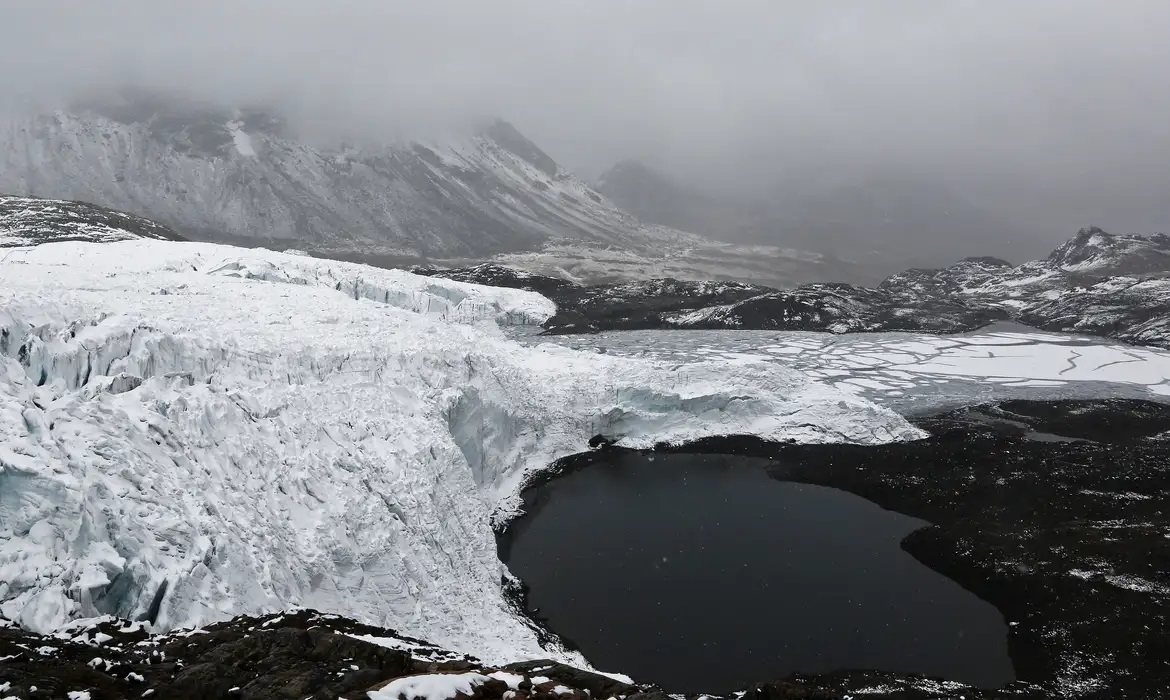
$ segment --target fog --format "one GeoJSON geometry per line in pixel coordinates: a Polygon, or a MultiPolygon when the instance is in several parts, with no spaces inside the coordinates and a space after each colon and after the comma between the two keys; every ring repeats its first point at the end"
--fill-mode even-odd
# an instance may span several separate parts
{"type": "Polygon", "coordinates": [[[506,117],[568,167],[590,178],[622,158],[639,158],[707,191],[764,194],[778,182],[808,173],[892,171],[953,183],[967,196],[1031,232],[1060,241],[1080,224],[1097,223],[1120,232],[1170,230],[1170,3],[1163,0],[801,0],[330,0],[205,0],[195,3],[119,0],[88,4],[71,0],[6,0],[0,12],[0,93],[7,104],[55,106],[82,92],[133,84],[176,90],[195,98],[230,103],[280,101],[316,132],[390,139],[457,127],[489,114],[506,117]]]}

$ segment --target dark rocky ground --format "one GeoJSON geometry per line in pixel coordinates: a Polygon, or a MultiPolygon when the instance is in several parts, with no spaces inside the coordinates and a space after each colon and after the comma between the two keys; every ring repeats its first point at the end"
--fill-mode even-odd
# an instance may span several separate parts
{"type": "Polygon", "coordinates": [[[0,195],[0,248],[53,242],[70,241],[101,242],[139,238],[167,240],[183,240],[182,236],[167,227],[145,218],[82,202],[31,198],[0,195]]]}
{"type": "MultiPolygon", "coordinates": [[[[776,459],[775,478],[840,488],[933,524],[906,537],[903,549],[996,606],[1010,623],[1009,649],[1019,680],[1004,689],[977,689],[942,680],[865,671],[791,677],[746,688],[748,700],[882,698],[987,700],[995,698],[1170,698],[1170,447],[1170,406],[1133,400],[1045,402],[1013,401],[952,411],[918,420],[933,436],[922,441],[878,446],[797,446],[730,437],[663,449],[754,455],[776,459]]],[[[305,611],[261,618],[241,617],[203,630],[151,637],[138,625],[114,620],[49,636],[32,635],[0,620],[0,698],[66,698],[69,692],[88,691],[91,698],[359,698],[390,679],[418,673],[498,670],[471,658],[338,617],[305,611]],[[350,635],[394,638],[390,649],[350,635]]],[[[477,685],[470,698],[551,700],[555,697],[666,700],[655,688],[629,685],[547,661],[503,667],[525,677],[514,689],[501,681],[477,685]]],[[[580,468],[607,456],[605,447],[562,461],[560,470],[580,468]]]]}
{"type": "Polygon", "coordinates": [[[525,289],[543,294],[556,302],[559,312],[544,324],[546,334],[590,333],[610,330],[677,329],[746,329],[848,332],[897,330],[948,333],[969,331],[1010,317],[1004,310],[976,307],[957,300],[930,297],[882,288],[870,288],[838,283],[808,284],[788,291],[745,283],[718,281],[698,282],[667,279],[585,286],[550,277],[534,275],[491,264],[459,269],[415,268],[416,273],[476,283],[525,289]]]}
{"type": "Polygon", "coordinates": [[[0,625],[0,698],[68,698],[70,693],[87,692],[90,699],[156,697],[162,699],[356,699],[394,679],[418,674],[508,671],[519,676],[511,684],[493,679],[476,688],[473,698],[500,698],[511,689],[511,700],[543,700],[614,696],[637,697],[650,689],[551,662],[524,662],[502,667],[488,666],[471,657],[443,650],[425,642],[335,616],[306,610],[260,617],[243,616],[199,630],[152,636],[139,624],[112,619],[49,636],[30,634],[11,625],[0,625]],[[376,637],[388,643],[392,648],[356,637],[376,637]]]}
{"type": "Polygon", "coordinates": [[[731,282],[687,282],[670,280],[583,286],[560,279],[527,274],[490,264],[458,269],[417,268],[419,273],[493,285],[523,288],[544,294],[557,303],[558,313],[544,325],[546,333],[561,334],[640,329],[737,329],[854,332],[902,331],[952,333],[971,331],[997,321],[1014,320],[1042,330],[1090,333],[1137,344],[1170,347],[1170,236],[1114,236],[1095,228],[1084,229],[1045,259],[1014,266],[1000,259],[985,257],[967,258],[943,269],[911,269],[891,276],[874,288],[840,283],[816,283],[785,290],[731,282]]]}
{"type": "Polygon", "coordinates": [[[446,269],[413,267],[414,273],[474,283],[524,289],[542,294],[555,302],[558,308],[557,314],[544,324],[545,331],[554,334],[588,333],[609,330],[639,330],[665,327],[666,315],[739,302],[777,291],[772,288],[740,282],[697,282],[668,279],[586,286],[556,278],[532,274],[490,263],[466,268],[446,269]]]}

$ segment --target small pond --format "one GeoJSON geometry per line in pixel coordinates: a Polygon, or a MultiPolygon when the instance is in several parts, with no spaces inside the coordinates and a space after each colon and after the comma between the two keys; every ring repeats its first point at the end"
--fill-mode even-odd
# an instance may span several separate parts
{"type": "Polygon", "coordinates": [[[902,552],[900,539],[926,522],[883,509],[864,499],[839,490],[779,481],[768,476],[769,461],[718,455],[621,454],[562,476],[528,493],[529,511],[501,537],[501,558],[529,587],[528,603],[549,628],[580,649],[598,669],[620,671],[673,692],[725,692],[795,672],[814,673],[845,669],[871,669],[932,675],[988,687],[1013,680],[1004,619],[994,607],[902,552]]]}

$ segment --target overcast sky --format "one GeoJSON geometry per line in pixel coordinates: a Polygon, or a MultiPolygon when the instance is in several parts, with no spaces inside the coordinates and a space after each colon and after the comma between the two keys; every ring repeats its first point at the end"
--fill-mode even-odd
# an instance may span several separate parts
{"type": "Polygon", "coordinates": [[[809,168],[901,170],[961,183],[974,197],[1016,219],[1066,236],[1068,227],[1092,221],[1120,230],[1170,229],[1170,0],[204,0],[181,3],[162,0],[4,0],[0,15],[0,92],[6,99],[54,103],[77,90],[131,81],[180,88],[196,96],[233,101],[278,98],[293,101],[314,123],[381,136],[448,127],[489,113],[507,117],[564,164],[592,176],[621,157],[643,158],[685,179],[733,187],[760,186],[809,168]]]}

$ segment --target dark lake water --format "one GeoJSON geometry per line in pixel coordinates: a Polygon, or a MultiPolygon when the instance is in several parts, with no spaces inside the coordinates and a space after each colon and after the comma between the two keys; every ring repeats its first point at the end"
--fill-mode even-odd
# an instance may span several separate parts
{"type": "Polygon", "coordinates": [[[1015,677],[1007,652],[1007,628],[999,612],[952,581],[922,565],[899,548],[900,539],[926,522],[882,509],[871,502],[840,490],[777,481],[766,474],[767,461],[717,455],[623,455],[560,477],[532,492],[529,510],[501,539],[501,557],[529,586],[529,603],[550,628],[577,646],[597,668],[623,672],[675,692],[725,692],[797,671],[811,673],[845,669],[870,669],[927,674],[989,687],[1004,684],[1015,677]]]}

